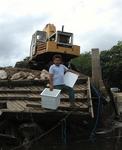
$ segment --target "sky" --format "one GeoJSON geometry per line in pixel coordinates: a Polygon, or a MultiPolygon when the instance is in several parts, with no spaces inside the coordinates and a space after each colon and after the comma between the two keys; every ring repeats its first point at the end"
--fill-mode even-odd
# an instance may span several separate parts
{"type": "Polygon", "coordinates": [[[62,25],[64,25],[64,31],[74,33],[74,44],[80,45],[80,52],[83,53],[89,51],[93,48],[98,48],[101,50],[109,50],[112,46],[117,44],[117,42],[122,40],[122,31],[121,27],[122,23],[122,0],[0,0],[0,66],[14,66],[17,61],[21,61],[30,54],[30,47],[32,35],[36,30],[43,30],[46,24],[50,23],[55,25],[57,30],[61,30],[62,25]]]}

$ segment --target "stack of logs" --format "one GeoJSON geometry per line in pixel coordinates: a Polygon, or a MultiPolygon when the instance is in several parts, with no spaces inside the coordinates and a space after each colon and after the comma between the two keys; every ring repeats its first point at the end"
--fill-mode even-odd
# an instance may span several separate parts
{"type": "Polygon", "coordinates": [[[47,80],[49,79],[49,75],[48,71],[44,69],[40,71],[36,70],[27,69],[11,68],[1,68],[0,71],[0,80],[9,80],[7,79],[12,80],[47,80]]]}

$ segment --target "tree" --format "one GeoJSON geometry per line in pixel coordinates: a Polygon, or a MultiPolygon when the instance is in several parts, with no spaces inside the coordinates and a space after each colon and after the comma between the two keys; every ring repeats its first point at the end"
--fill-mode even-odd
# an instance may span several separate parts
{"type": "MultiPolygon", "coordinates": [[[[120,87],[118,88],[122,89],[122,41],[118,41],[117,45],[114,45],[110,50],[106,50],[102,51],[101,50],[100,57],[102,72],[103,80],[109,85],[107,86],[114,87],[120,87]]],[[[91,76],[91,69],[92,71],[91,62],[91,53],[89,52],[87,52],[82,54],[77,58],[73,59],[71,62],[77,69],[78,70],[83,73],[89,76],[91,76]]]]}
{"type": "Polygon", "coordinates": [[[113,46],[110,50],[102,51],[100,57],[101,55],[101,63],[103,75],[103,79],[106,80],[107,83],[111,86],[117,86],[122,89],[122,42],[120,41],[116,44],[118,45],[113,46]]]}
{"type": "Polygon", "coordinates": [[[80,56],[79,57],[72,60],[71,62],[77,69],[78,70],[83,73],[89,76],[91,76],[91,56],[90,52],[85,52],[87,53],[80,54],[80,56]]]}

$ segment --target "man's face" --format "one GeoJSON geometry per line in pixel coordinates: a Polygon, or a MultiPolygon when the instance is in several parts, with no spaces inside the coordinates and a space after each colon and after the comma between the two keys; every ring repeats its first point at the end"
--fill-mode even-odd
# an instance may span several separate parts
{"type": "Polygon", "coordinates": [[[61,62],[62,62],[60,58],[55,58],[53,61],[56,66],[57,64],[57,66],[61,64],[61,62]]]}

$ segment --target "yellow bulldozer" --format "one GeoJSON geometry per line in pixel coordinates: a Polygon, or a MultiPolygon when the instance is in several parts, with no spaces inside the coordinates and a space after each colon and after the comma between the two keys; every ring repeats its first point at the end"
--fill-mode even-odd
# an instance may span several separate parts
{"type": "Polygon", "coordinates": [[[73,33],[68,32],[64,32],[64,26],[62,26],[62,30],[60,31],[56,31],[56,27],[52,24],[48,24],[44,27],[43,31],[37,31],[32,35],[32,39],[30,49],[30,55],[29,62],[32,67],[33,65],[37,66],[41,69],[45,68],[46,65],[48,69],[49,64],[51,63],[51,59],[54,54],[61,54],[63,58],[65,64],[67,64],[71,59],[76,57],[80,55],[80,46],[76,45],[73,44],[73,33]]]}

